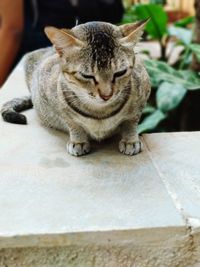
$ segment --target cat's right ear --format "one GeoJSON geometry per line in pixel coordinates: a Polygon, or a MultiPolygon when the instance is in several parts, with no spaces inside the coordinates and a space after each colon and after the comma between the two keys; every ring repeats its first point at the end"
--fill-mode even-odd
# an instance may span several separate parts
{"type": "Polygon", "coordinates": [[[120,43],[125,46],[131,47],[135,46],[135,45],[139,40],[147,23],[151,20],[150,19],[149,17],[148,19],[140,21],[133,23],[126,24],[119,26],[119,28],[121,31],[123,35],[123,38],[120,39],[120,43]]]}
{"type": "Polygon", "coordinates": [[[60,56],[62,56],[66,50],[67,49],[77,49],[83,47],[83,42],[75,37],[73,35],[70,31],[71,30],[60,29],[56,29],[58,28],[47,26],[49,27],[45,27],[44,31],[51,42],[54,46],[60,56]]]}

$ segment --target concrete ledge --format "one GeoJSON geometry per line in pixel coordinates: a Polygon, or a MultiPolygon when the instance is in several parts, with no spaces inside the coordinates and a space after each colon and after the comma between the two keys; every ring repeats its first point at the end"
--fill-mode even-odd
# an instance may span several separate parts
{"type": "Polygon", "coordinates": [[[127,267],[131,266],[136,267],[142,267],[181,266],[181,267],[196,266],[194,257],[191,257],[190,246],[184,239],[177,241],[174,243],[167,239],[161,243],[153,242],[153,237],[150,243],[145,243],[142,239],[139,243],[135,243],[133,237],[132,242],[127,245],[123,238],[120,243],[116,244],[98,245],[97,244],[93,245],[90,243],[82,245],[69,246],[43,247],[20,248],[12,249],[4,249],[0,250],[0,266],[6,266],[13,267],[18,266],[45,267],[62,266],[91,267],[95,266],[102,267],[127,267]]]}
{"type": "MultiPolygon", "coordinates": [[[[65,150],[65,144],[68,137],[63,133],[45,128],[40,125],[34,110],[26,112],[29,124],[25,126],[8,124],[0,120],[0,231],[0,266],[57,267],[63,266],[132,267],[155,266],[168,267],[179,266],[184,267],[197,266],[200,255],[200,238],[199,234],[200,218],[200,165],[198,164],[200,156],[200,133],[175,133],[143,135],[144,152],[134,157],[128,157],[118,153],[115,139],[108,140],[101,144],[94,144],[93,154],[80,158],[75,158],[67,154],[65,150]]],[[[4,102],[13,97],[27,94],[21,67],[19,66],[13,73],[0,93],[0,105],[4,102]]]]}

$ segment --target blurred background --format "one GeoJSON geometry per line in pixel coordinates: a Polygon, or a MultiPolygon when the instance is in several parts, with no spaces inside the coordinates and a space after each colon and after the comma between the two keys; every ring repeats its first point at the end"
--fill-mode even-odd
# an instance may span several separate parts
{"type": "MultiPolygon", "coordinates": [[[[165,10],[171,11],[174,15],[177,14],[178,18],[184,17],[190,15],[194,15],[195,12],[194,7],[194,0],[124,0],[124,4],[126,7],[139,3],[147,3],[160,4],[165,5],[165,10]]],[[[176,16],[175,18],[177,18],[176,16]]]]}
{"type": "Polygon", "coordinates": [[[152,18],[146,27],[141,43],[137,47],[144,59],[145,64],[151,79],[152,85],[152,91],[149,102],[144,111],[142,119],[139,126],[139,133],[148,132],[185,131],[191,131],[200,130],[200,79],[199,75],[200,67],[200,1],[176,0],[124,0],[125,9],[121,23],[128,23],[149,17],[152,18]]]}
{"type": "Polygon", "coordinates": [[[97,20],[110,22],[118,25],[128,23],[133,23],[136,21],[151,18],[150,22],[146,26],[141,42],[135,49],[136,53],[140,52],[150,77],[152,85],[152,92],[148,103],[144,110],[138,129],[139,133],[147,132],[190,131],[200,130],[200,78],[199,74],[200,70],[200,0],[56,0],[0,0],[0,86],[4,83],[9,74],[17,63],[25,53],[43,47],[51,45],[44,33],[44,27],[48,25],[55,26],[59,28],[71,28],[77,23],[84,23],[88,21],[97,20]]]}

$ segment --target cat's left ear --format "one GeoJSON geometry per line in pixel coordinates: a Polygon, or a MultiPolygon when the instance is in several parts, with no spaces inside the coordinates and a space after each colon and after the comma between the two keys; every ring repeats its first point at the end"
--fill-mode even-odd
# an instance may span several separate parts
{"type": "Polygon", "coordinates": [[[69,31],[71,30],[62,29],[58,29],[54,27],[52,27],[48,26],[50,27],[45,27],[44,31],[51,42],[54,46],[60,56],[62,56],[63,55],[65,51],[72,51],[68,49],[77,49],[83,47],[83,42],[74,36],[73,36],[72,32],[69,31]]]}
{"type": "Polygon", "coordinates": [[[150,18],[148,18],[148,19],[136,22],[137,23],[131,23],[119,26],[120,29],[124,37],[123,36],[120,40],[120,43],[125,46],[130,46],[130,47],[135,45],[139,40],[147,23],[149,22],[150,18]]]}

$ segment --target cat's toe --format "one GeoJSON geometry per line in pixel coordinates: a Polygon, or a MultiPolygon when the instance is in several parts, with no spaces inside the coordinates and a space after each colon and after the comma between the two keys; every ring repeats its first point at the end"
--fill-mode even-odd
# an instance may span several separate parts
{"type": "Polygon", "coordinates": [[[126,155],[135,155],[141,152],[142,150],[142,142],[139,140],[135,142],[127,142],[123,140],[122,139],[119,143],[119,148],[120,152],[126,155]]]}
{"type": "Polygon", "coordinates": [[[72,155],[75,156],[81,156],[89,153],[90,151],[90,143],[88,142],[78,143],[72,142],[68,142],[67,145],[67,152],[72,155]]]}

